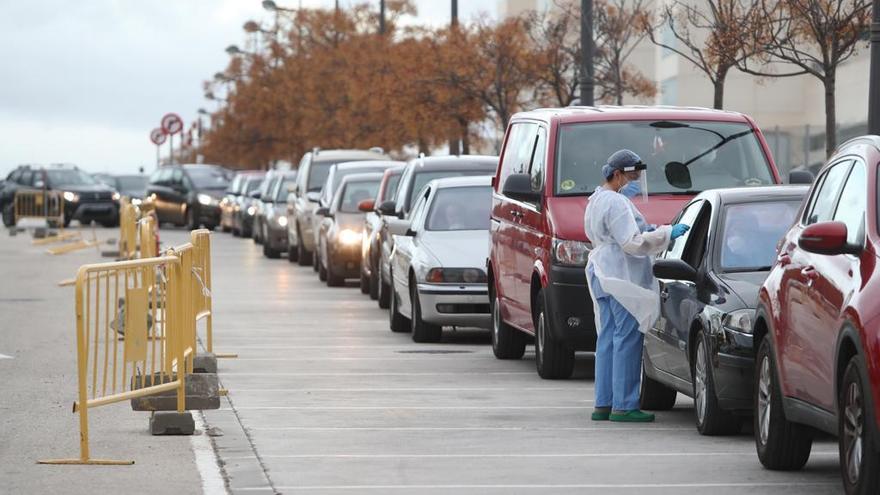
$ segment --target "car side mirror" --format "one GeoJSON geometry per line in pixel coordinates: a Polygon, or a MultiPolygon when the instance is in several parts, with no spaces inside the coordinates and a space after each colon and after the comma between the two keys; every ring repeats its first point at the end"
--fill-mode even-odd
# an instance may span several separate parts
{"type": "Polygon", "coordinates": [[[372,199],[366,199],[358,202],[358,210],[362,212],[369,212],[374,210],[375,201],[372,199]]]}
{"type": "Polygon", "coordinates": [[[792,170],[789,175],[789,184],[812,184],[814,177],[812,173],[806,170],[792,170]]]}
{"type": "Polygon", "coordinates": [[[417,233],[413,230],[411,228],[407,228],[406,232],[404,234],[405,236],[410,237],[415,237],[417,233]]]}
{"type": "Polygon", "coordinates": [[[674,280],[678,280],[696,282],[698,277],[697,271],[687,263],[679,259],[662,259],[654,261],[653,268],[654,276],[661,279],[674,280]]]}
{"type": "Polygon", "coordinates": [[[315,213],[316,215],[321,216],[327,217],[331,216],[329,207],[321,207],[317,209],[316,208],[315,213]]]}
{"type": "Polygon", "coordinates": [[[319,202],[320,198],[320,192],[314,191],[306,193],[306,199],[311,202],[315,202],[315,203],[319,202]]]}
{"type": "Polygon", "coordinates": [[[531,176],[528,174],[512,174],[505,180],[502,191],[502,195],[515,200],[527,202],[536,202],[540,200],[541,196],[540,192],[532,190],[531,176]]]}
{"type": "Polygon", "coordinates": [[[689,190],[693,187],[691,175],[687,166],[687,165],[677,161],[672,161],[665,165],[664,170],[667,181],[673,186],[679,189],[685,190],[689,190]]]}
{"type": "Polygon", "coordinates": [[[261,197],[261,195],[259,191],[253,191],[249,194],[250,198],[259,200],[261,197]]]}
{"type": "Polygon", "coordinates": [[[376,211],[382,215],[386,215],[391,216],[395,215],[396,204],[393,200],[388,200],[379,205],[376,211]]]}
{"type": "Polygon", "coordinates": [[[410,222],[406,220],[398,219],[391,219],[388,223],[388,230],[391,235],[405,236],[410,229],[410,222]]]}
{"type": "Polygon", "coordinates": [[[863,248],[853,245],[847,243],[848,230],[846,225],[842,222],[833,221],[817,223],[806,227],[801,233],[798,239],[798,246],[802,249],[812,253],[824,255],[853,254],[858,254],[863,248]]]}

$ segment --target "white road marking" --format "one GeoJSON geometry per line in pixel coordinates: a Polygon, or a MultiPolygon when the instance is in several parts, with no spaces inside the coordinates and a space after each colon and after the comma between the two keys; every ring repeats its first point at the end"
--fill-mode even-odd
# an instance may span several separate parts
{"type": "Polygon", "coordinates": [[[190,436],[192,449],[194,453],[196,466],[202,481],[202,493],[207,495],[224,494],[228,494],[219,466],[219,462],[210,440],[206,433],[207,427],[203,417],[203,412],[194,412],[193,417],[196,428],[203,433],[199,435],[190,436]]]}
{"type": "MultiPolygon", "coordinates": [[[[762,482],[740,483],[672,483],[664,484],[660,483],[644,484],[509,484],[503,485],[481,484],[465,485],[467,484],[447,485],[417,484],[407,485],[319,485],[297,486],[276,486],[276,490],[365,490],[370,489],[379,490],[402,489],[406,490],[421,489],[549,489],[659,489],[682,488],[770,488],[840,486],[840,481],[830,482],[762,482]]],[[[251,488],[240,488],[236,491],[250,491],[265,490],[264,486],[251,488]]]]}
{"type": "MultiPolygon", "coordinates": [[[[550,388],[534,387],[512,388],[495,388],[491,387],[483,388],[427,388],[423,387],[419,388],[312,388],[277,388],[255,389],[242,389],[237,387],[232,390],[235,394],[246,393],[268,393],[291,392],[304,392],[308,393],[317,392],[425,392],[464,392],[479,391],[483,392],[502,391],[564,391],[569,392],[576,388],[575,387],[565,388],[550,388]]],[[[580,387],[576,390],[582,390],[580,387]]]]}
{"type": "Polygon", "coordinates": [[[293,427],[251,427],[250,431],[569,431],[598,432],[607,431],[611,432],[630,431],[693,431],[693,427],[637,427],[633,426],[619,427],[526,427],[522,426],[500,427],[293,427]]]}
{"type": "MultiPolygon", "coordinates": [[[[329,410],[443,410],[585,410],[584,406],[395,406],[390,406],[237,406],[235,410],[318,410],[322,411],[329,410]]],[[[232,411],[228,408],[220,408],[219,410],[223,411],[227,410],[232,411]]]]}
{"type": "MultiPolygon", "coordinates": [[[[250,377],[273,376],[447,376],[470,375],[535,375],[535,371],[521,372],[379,372],[375,373],[359,372],[329,372],[325,373],[299,372],[228,372],[224,371],[222,376],[246,376],[250,377]]],[[[230,362],[235,361],[238,359],[228,361],[230,362]]]]}
{"type": "Polygon", "coordinates": [[[0,359],[15,359],[11,356],[5,355],[4,354],[0,354],[0,359]]]}
{"type": "Polygon", "coordinates": [[[406,357],[378,357],[374,356],[368,357],[325,357],[303,358],[287,358],[283,357],[275,358],[238,358],[234,360],[235,362],[254,361],[258,361],[262,362],[269,361],[294,362],[333,361],[424,361],[436,359],[449,360],[473,360],[473,354],[432,354],[428,356],[406,357]]]}
{"type": "MultiPolygon", "coordinates": [[[[703,457],[708,456],[721,457],[756,456],[754,450],[743,452],[666,452],[644,453],[611,453],[607,452],[589,453],[531,454],[526,453],[516,454],[381,454],[302,454],[280,455],[262,455],[263,459],[308,459],[312,458],[367,459],[428,458],[556,458],[597,458],[620,457],[632,458],[655,457],[703,457]]],[[[838,456],[839,452],[812,452],[811,455],[826,456],[838,456]]],[[[248,457],[229,457],[228,460],[250,459],[248,457]]]]}

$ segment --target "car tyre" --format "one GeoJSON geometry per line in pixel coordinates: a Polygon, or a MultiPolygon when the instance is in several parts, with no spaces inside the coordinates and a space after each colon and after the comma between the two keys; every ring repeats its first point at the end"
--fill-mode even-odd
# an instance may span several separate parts
{"type": "Polygon", "coordinates": [[[280,257],[280,251],[271,248],[268,242],[263,244],[263,253],[266,257],[271,259],[275,259],[280,257]]]}
{"type": "Polygon", "coordinates": [[[813,432],[809,427],[788,421],[785,417],[782,402],[781,392],[778,382],[775,363],[768,336],[761,342],[756,361],[754,385],[754,431],[757,453],[760,461],[766,468],[774,470],[796,470],[802,468],[809,459],[813,438],[813,432]]]}
{"type": "Polygon", "coordinates": [[[299,228],[297,228],[297,243],[296,247],[297,251],[297,261],[300,266],[307,266],[312,264],[312,253],[309,253],[305,248],[302,242],[302,236],[301,232],[299,228]]]}
{"type": "Polygon", "coordinates": [[[287,258],[290,263],[295,263],[298,261],[299,257],[298,255],[299,253],[297,248],[289,245],[287,251],[287,258]]]}
{"type": "Polygon", "coordinates": [[[392,292],[389,296],[389,325],[392,332],[401,333],[411,331],[411,326],[409,320],[398,311],[398,298],[392,292]]]}
{"type": "Polygon", "coordinates": [[[324,264],[320,261],[320,257],[316,254],[315,259],[318,266],[318,276],[320,281],[325,282],[327,281],[328,277],[327,269],[325,268],[324,264]]]}
{"type": "Polygon", "coordinates": [[[570,377],[573,371],[574,363],[574,350],[562,342],[556,341],[553,336],[553,332],[549,330],[549,324],[547,320],[543,289],[536,296],[535,321],[536,336],[535,341],[536,367],[540,377],[544,379],[565,379],[570,377]]]}
{"type": "Polygon", "coordinates": [[[660,411],[665,411],[670,410],[674,407],[677,396],[677,390],[648,377],[644,370],[646,364],[643,357],[642,373],[640,389],[640,408],[645,410],[660,411]]]}
{"type": "Polygon", "coordinates": [[[412,310],[411,327],[413,341],[419,343],[430,343],[439,342],[442,337],[442,326],[426,322],[422,318],[417,286],[414,280],[410,279],[410,298],[412,310]]]}
{"type": "Polygon", "coordinates": [[[864,368],[861,357],[857,355],[851,359],[846,367],[839,393],[838,412],[838,430],[840,465],[842,479],[847,494],[864,495],[880,493],[880,456],[872,441],[876,434],[865,386],[868,382],[863,372],[864,368]]]}
{"type": "Polygon", "coordinates": [[[378,306],[382,309],[386,309],[390,307],[391,293],[391,286],[382,280],[381,273],[377,273],[376,276],[378,279],[378,296],[377,300],[378,306]]]}
{"type": "Polygon", "coordinates": [[[188,206],[185,213],[186,222],[185,223],[185,228],[190,231],[195,230],[199,228],[199,224],[196,218],[196,215],[194,209],[188,206]]]}
{"type": "Polygon", "coordinates": [[[335,274],[330,264],[330,260],[328,255],[325,271],[326,271],[327,285],[330,287],[342,287],[345,283],[345,278],[335,274]]]}
{"type": "Polygon", "coordinates": [[[371,262],[371,270],[369,278],[369,295],[370,299],[374,300],[378,300],[379,296],[379,279],[376,264],[371,262]]]}
{"type": "Polygon", "coordinates": [[[493,291],[490,301],[491,306],[492,330],[492,347],[494,356],[498,359],[521,359],[525,352],[527,341],[526,335],[504,322],[501,316],[500,307],[500,301],[493,291]]]}
{"type": "Polygon", "coordinates": [[[360,276],[360,289],[361,293],[366,295],[370,293],[370,280],[362,270],[360,276]]]}
{"type": "Polygon", "coordinates": [[[15,225],[14,214],[14,204],[11,202],[3,208],[2,215],[4,226],[8,227],[12,227],[15,225]]]}
{"type": "Polygon", "coordinates": [[[715,387],[706,335],[701,329],[696,336],[697,348],[694,354],[693,369],[693,384],[696,426],[700,434],[708,436],[739,434],[741,428],[741,420],[733,414],[720,408],[715,387]]]}

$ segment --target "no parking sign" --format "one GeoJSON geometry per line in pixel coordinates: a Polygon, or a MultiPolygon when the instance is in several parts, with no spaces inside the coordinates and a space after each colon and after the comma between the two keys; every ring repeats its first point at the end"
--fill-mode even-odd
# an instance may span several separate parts
{"type": "Polygon", "coordinates": [[[150,139],[152,143],[158,146],[163,144],[166,140],[166,135],[165,131],[161,128],[154,128],[150,133],[150,139]]]}
{"type": "Polygon", "coordinates": [[[183,121],[177,114],[173,113],[167,113],[162,117],[161,122],[161,126],[165,133],[169,135],[173,135],[181,132],[183,128],[183,121]]]}

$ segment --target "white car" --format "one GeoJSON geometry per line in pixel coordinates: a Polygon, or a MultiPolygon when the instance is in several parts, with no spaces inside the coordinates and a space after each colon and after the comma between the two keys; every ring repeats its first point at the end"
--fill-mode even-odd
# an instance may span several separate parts
{"type": "Polygon", "coordinates": [[[472,326],[490,328],[491,320],[485,267],[488,255],[491,200],[491,176],[471,176],[431,180],[417,195],[408,221],[390,232],[396,237],[390,259],[391,297],[389,310],[391,330],[396,332],[411,331],[415,342],[438,342],[442,335],[442,326],[472,326]]]}

